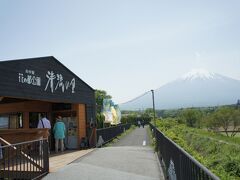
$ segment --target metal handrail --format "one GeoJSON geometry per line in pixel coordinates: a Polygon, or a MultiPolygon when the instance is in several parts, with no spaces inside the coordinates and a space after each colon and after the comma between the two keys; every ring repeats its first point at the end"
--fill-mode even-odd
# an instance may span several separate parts
{"type": "Polygon", "coordinates": [[[97,145],[97,147],[102,146],[102,145],[107,143],[111,141],[115,138],[122,133],[123,133],[123,129],[121,128],[124,128],[129,129],[131,125],[132,124],[126,123],[128,124],[122,124],[115,126],[106,128],[98,129],[97,130],[97,142],[99,138],[101,135],[102,137],[104,142],[101,143],[101,145],[98,145],[98,142],[97,145]]]}
{"type": "MultiPolygon", "coordinates": [[[[46,138],[42,138],[44,139],[39,139],[30,141],[26,141],[18,143],[12,144],[1,146],[1,148],[3,148],[15,146],[26,144],[37,142],[43,140],[49,140],[46,138]]],[[[0,140],[1,140],[1,139],[0,138],[0,140]]]]}
{"type": "MultiPolygon", "coordinates": [[[[158,129],[150,123],[150,127],[155,131],[159,133],[168,141],[184,155],[193,163],[199,168],[208,176],[212,179],[215,180],[220,180],[219,177],[218,177],[214,174],[208,169],[193,157],[181,147],[172,140],[166,136],[158,129]]],[[[157,147],[160,148],[161,150],[161,147],[157,147]]],[[[161,159],[161,157],[158,158],[161,159]]],[[[163,159],[164,161],[164,156],[163,159]]]]}
{"type": "Polygon", "coordinates": [[[205,171],[206,174],[214,179],[219,180],[220,180],[219,178],[208,169],[204,166],[192,156],[181,147],[172,140],[166,136],[163,134],[165,133],[163,133],[158,130],[160,134],[161,132],[162,134],[162,135],[172,143],[185,155],[198,166],[205,171]]]}
{"type": "Polygon", "coordinates": [[[128,123],[124,124],[117,124],[119,125],[109,127],[97,129],[97,131],[101,130],[114,128],[117,127],[124,126],[129,124],[131,123],[128,123]]]}

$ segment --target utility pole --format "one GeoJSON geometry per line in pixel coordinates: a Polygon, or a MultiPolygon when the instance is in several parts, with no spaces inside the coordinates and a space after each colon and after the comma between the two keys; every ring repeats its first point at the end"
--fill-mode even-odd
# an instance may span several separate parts
{"type": "Polygon", "coordinates": [[[155,110],[155,103],[154,94],[154,90],[151,90],[152,94],[153,110],[153,117],[155,129],[154,132],[155,139],[156,137],[156,123],[155,110]]]}

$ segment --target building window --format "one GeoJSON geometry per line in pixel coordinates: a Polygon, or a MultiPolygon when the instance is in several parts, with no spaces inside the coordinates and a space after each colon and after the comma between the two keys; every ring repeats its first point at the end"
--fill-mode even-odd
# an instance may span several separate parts
{"type": "Polygon", "coordinates": [[[0,129],[8,129],[9,127],[9,117],[7,116],[2,116],[1,114],[0,119],[0,129]]]}
{"type": "Polygon", "coordinates": [[[37,128],[39,120],[41,119],[41,113],[39,112],[30,112],[29,115],[29,128],[37,128]]]}
{"type": "Polygon", "coordinates": [[[14,129],[23,128],[23,114],[21,113],[18,113],[14,114],[10,114],[0,115],[0,129],[14,129]]]}

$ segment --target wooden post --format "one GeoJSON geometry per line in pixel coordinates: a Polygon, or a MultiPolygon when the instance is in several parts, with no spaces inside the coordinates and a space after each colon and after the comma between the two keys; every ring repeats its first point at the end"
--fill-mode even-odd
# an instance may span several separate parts
{"type": "Polygon", "coordinates": [[[78,112],[77,114],[78,118],[77,116],[78,124],[78,139],[79,139],[78,141],[80,146],[81,139],[84,137],[86,137],[86,116],[85,105],[83,104],[78,104],[78,112]]]}

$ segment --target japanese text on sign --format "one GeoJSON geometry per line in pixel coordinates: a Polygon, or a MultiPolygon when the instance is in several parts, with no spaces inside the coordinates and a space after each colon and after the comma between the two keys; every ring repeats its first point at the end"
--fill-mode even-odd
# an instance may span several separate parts
{"type": "Polygon", "coordinates": [[[59,89],[64,93],[66,90],[70,89],[71,91],[71,93],[75,93],[75,88],[76,84],[75,79],[74,77],[71,81],[64,81],[63,75],[61,74],[56,74],[52,71],[48,71],[46,75],[47,80],[48,79],[47,83],[45,87],[45,91],[47,91],[47,89],[51,89],[50,90],[53,94],[54,92],[55,91],[59,89]]]}
{"type": "Polygon", "coordinates": [[[19,81],[20,83],[32,85],[37,86],[41,86],[41,78],[35,75],[35,71],[29,70],[28,69],[24,71],[26,72],[24,73],[19,73],[19,81]]]}

